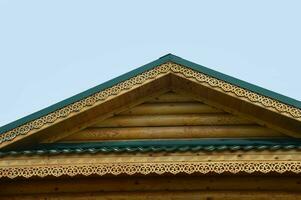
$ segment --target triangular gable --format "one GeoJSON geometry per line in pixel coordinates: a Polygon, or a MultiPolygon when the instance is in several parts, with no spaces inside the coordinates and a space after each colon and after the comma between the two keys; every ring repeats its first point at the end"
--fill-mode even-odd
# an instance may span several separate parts
{"type": "Polygon", "coordinates": [[[287,136],[243,117],[234,115],[223,110],[198,101],[190,97],[172,92],[168,92],[146,101],[129,109],[115,115],[104,120],[95,121],[93,124],[86,128],[57,141],[47,141],[47,138],[44,142],[48,142],[73,143],[111,141],[129,140],[145,140],[150,139],[154,140],[167,139],[197,139],[220,138],[283,138],[287,136]]]}
{"type": "Polygon", "coordinates": [[[300,137],[301,123],[301,102],[267,90],[217,72],[196,64],[170,54],[155,61],[119,77],[40,111],[2,127],[0,130],[0,148],[18,145],[19,144],[28,144],[37,143],[48,137],[52,137],[56,138],[60,132],[75,132],[89,126],[101,114],[100,120],[103,120],[136,105],[141,103],[152,96],[157,96],[171,90],[180,93],[185,93],[203,102],[219,107],[233,114],[244,115],[260,124],[294,137],[300,137]],[[76,130],[71,130],[74,124],[77,124],[76,130]]]}

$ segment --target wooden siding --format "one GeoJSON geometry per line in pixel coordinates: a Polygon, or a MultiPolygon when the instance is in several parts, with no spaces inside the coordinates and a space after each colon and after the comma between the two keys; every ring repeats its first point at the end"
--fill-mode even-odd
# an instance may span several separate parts
{"type": "Polygon", "coordinates": [[[29,180],[5,181],[0,183],[0,199],[6,200],[10,199],[45,200],[88,199],[92,200],[101,199],[106,200],[117,199],[121,200],[130,199],[142,200],[157,199],[189,199],[204,200],[215,199],[213,200],[226,199],[230,200],[237,199],[281,199],[285,200],[294,199],[301,199],[300,186],[300,177],[296,176],[226,176],[189,176],[160,176],[162,177],[155,176],[153,177],[108,177],[99,178],[91,177],[87,178],[49,179],[39,179],[28,181],[29,180]]]}
{"type": "Polygon", "coordinates": [[[203,103],[190,97],[177,94],[172,92],[169,92],[149,100],[132,108],[117,114],[105,120],[97,121],[93,125],[67,137],[62,139],[61,142],[80,141],[92,141],[113,140],[136,139],[165,139],[198,138],[219,138],[274,137],[284,137],[284,135],[278,132],[257,124],[250,120],[241,116],[237,116],[226,112],[222,110],[203,103]]]}

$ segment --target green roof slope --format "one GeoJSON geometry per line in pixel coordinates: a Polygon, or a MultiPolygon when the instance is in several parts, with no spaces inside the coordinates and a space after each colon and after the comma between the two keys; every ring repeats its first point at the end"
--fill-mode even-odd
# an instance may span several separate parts
{"type": "Polygon", "coordinates": [[[154,61],[113,79],[85,91],[62,101],[27,116],[10,123],[1,127],[0,128],[0,134],[2,134],[17,127],[51,113],[68,105],[81,100],[96,93],[106,89],[126,80],[142,73],[164,63],[169,62],[173,62],[182,65],[186,67],[224,81],[240,87],[271,98],[292,106],[296,107],[301,109],[301,102],[297,100],[288,97],[249,83],[227,75],[197,64],[181,58],[177,56],[171,54],[167,54],[154,61]]]}

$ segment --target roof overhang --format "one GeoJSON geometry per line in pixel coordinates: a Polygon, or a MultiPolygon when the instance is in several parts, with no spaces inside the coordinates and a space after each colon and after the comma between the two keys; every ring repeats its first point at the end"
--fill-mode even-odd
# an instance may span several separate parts
{"type": "Polygon", "coordinates": [[[275,173],[279,174],[288,173],[300,174],[301,170],[301,156],[297,150],[275,151],[264,150],[259,152],[255,150],[247,151],[237,150],[235,155],[230,151],[226,151],[220,152],[216,151],[210,152],[198,152],[197,155],[192,152],[179,152],[135,153],[134,157],[132,153],[115,154],[117,153],[108,153],[104,154],[100,153],[93,154],[89,153],[79,154],[59,154],[55,156],[51,155],[37,155],[27,156],[23,155],[17,156],[8,156],[0,160],[0,178],[16,178],[23,177],[27,178],[34,177],[41,177],[52,176],[56,177],[65,176],[116,175],[124,174],[128,175],[143,174],[141,175],[156,174],[204,174],[223,174],[221,173],[239,174],[243,173],[248,174],[258,174],[275,173]]]}

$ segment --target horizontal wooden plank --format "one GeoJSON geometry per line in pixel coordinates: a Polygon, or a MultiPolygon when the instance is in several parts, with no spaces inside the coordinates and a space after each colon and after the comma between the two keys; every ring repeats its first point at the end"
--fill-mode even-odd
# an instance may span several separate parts
{"type": "Polygon", "coordinates": [[[38,179],[29,181],[27,180],[17,180],[4,182],[0,182],[1,191],[0,195],[33,194],[45,193],[72,192],[98,192],[96,191],[110,192],[145,191],[170,191],[183,190],[187,191],[198,190],[202,191],[219,190],[244,191],[261,190],[280,191],[300,191],[301,176],[276,176],[201,176],[160,176],[150,177],[146,176],[142,177],[128,176],[130,177],[105,177],[99,178],[95,177],[79,178],[38,179]]]}
{"type": "Polygon", "coordinates": [[[196,100],[189,96],[184,96],[173,92],[169,92],[164,94],[147,101],[148,102],[196,102],[196,100]]]}
{"type": "Polygon", "coordinates": [[[120,115],[137,115],[156,114],[183,114],[204,113],[224,113],[224,111],[217,109],[205,104],[203,104],[199,102],[180,102],[176,103],[145,103],[135,107],[127,111],[120,113],[120,115]]]}
{"type": "Polygon", "coordinates": [[[15,196],[4,196],[0,198],[3,200],[20,200],[18,199],[27,200],[87,200],[150,200],[154,199],[159,200],[209,200],[239,200],[243,199],[254,200],[271,200],[269,199],[278,200],[301,200],[301,193],[299,192],[268,191],[208,191],[161,191],[159,192],[106,192],[84,193],[67,193],[45,194],[27,195],[15,196]]]}
{"type": "Polygon", "coordinates": [[[67,137],[60,141],[80,141],[103,140],[112,140],[135,139],[167,139],[208,138],[224,138],[265,137],[283,137],[284,135],[275,131],[258,126],[177,126],[173,127],[142,127],[120,128],[88,128],[67,137]]]}
{"type": "Polygon", "coordinates": [[[115,116],[111,118],[105,120],[92,126],[93,127],[133,127],[156,126],[186,126],[193,125],[191,126],[200,125],[235,125],[239,124],[239,125],[243,124],[245,125],[250,124],[254,124],[254,123],[246,119],[232,115],[228,114],[178,114],[176,115],[142,115],[120,116],[115,116]]]}
{"type": "Polygon", "coordinates": [[[191,79],[183,76],[179,74],[171,74],[171,85],[173,90],[179,93],[185,94],[201,101],[233,113],[246,116],[251,119],[261,124],[265,124],[267,126],[293,137],[300,138],[301,136],[300,132],[301,128],[300,121],[294,119],[283,113],[278,112],[274,109],[270,109],[262,105],[247,100],[243,98],[237,98],[237,96],[219,91],[198,83],[192,77],[191,79]]]}

